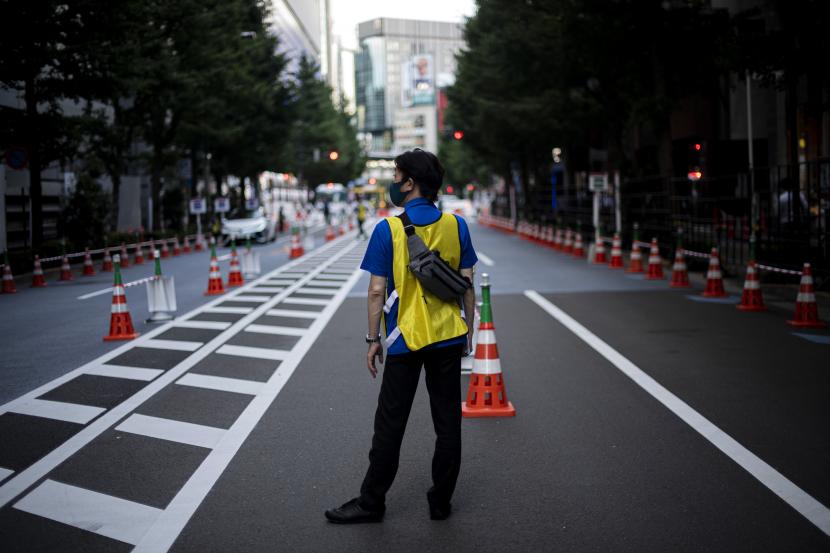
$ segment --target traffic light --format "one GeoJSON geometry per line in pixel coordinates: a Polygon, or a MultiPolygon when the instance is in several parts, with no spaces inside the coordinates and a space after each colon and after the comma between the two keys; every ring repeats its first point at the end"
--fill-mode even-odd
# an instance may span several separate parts
{"type": "Polygon", "coordinates": [[[449,185],[446,188],[447,195],[448,194],[453,194],[454,189],[453,186],[449,185]]]}
{"type": "Polygon", "coordinates": [[[336,161],[339,157],[339,153],[336,151],[331,151],[329,154],[329,159],[332,161],[336,161]]]}
{"type": "Polygon", "coordinates": [[[468,184],[466,188],[468,190],[466,191],[472,192],[474,189],[474,185],[472,184],[468,184]]]}
{"type": "Polygon", "coordinates": [[[464,136],[464,132],[460,130],[457,130],[453,132],[453,138],[456,140],[461,140],[464,136]]]}
{"type": "Polygon", "coordinates": [[[689,144],[687,170],[687,177],[690,182],[696,182],[701,180],[704,176],[705,158],[705,148],[703,143],[695,141],[689,144]]]}

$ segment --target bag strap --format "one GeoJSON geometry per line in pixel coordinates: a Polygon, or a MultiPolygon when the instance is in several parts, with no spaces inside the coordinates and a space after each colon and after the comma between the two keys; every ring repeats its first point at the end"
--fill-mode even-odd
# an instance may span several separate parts
{"type": "Polygon", "coordinates": [[[403,225],[404,229],[407,236],[412,236],[415,232],[414,226],[405,210],[397,216],[401,221],[403,225]]]}

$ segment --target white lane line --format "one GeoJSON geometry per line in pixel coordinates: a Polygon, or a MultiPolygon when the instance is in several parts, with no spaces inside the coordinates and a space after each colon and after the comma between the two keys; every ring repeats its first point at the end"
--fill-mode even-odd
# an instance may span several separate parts
{"type": "Polygon", "coordinates": [[[271,286],[257,286],[250,291],[257,292],[264,292],[269,293],[267,292],[277,293],[282,291],[285,287],[271,286]]]}
{"type": "Polygon", "coordinates": [[[479,251],[476,251],[476,254],[479,260],[483,263],[488,266],[492,266],[494,265],[494,261],[488,256],[479,251]]]}
{"type": "Polygon", "coordinates": [[[362,275],[357,269],[350,279],[320,314],[308,330],[307,334],[300,339],[288,356],[265,384],[263,390],[254,397],[217,446],[213,449],[136,546],[132,553],[164,553],[169,549],[238,451],[292,375],[297,366],[314,343],[345,299],[349,290],[362,275]]]}
{"type": "Polygon", "coordinates": [[[6,468],[0,467],[0,481],[4,480],[6,478],[12,474],[14,473],[14,471],[6,468]]]}
{"type": "Polygon", "coordinates": [[[322,306],[328,304],[330,300],[328,299],[299,298],[290,297],[283,300],[281,304],[309,305],[318,306],[322,306]]]}
{"type": "Polygon", "coordinates": [[[259,333],[279,335],[298,336],[302,336],[307,333],[307,329],[301,328],[272,325],[251,324],[245,328],[245,332],[259,333]]]}
{"type": "Polygon", "coordinates": [[[33,398],[23,402],[17,403],[8,409],[9,412],[82,424],[85,424],[106,410],[104,408],[92,406],[33,398]]]}
{"type": "Polygon", "coordinates": [[[39,487],[14,505],[16,509],[56,521],[130,544],[136,544],[158,518],[162,511],[157,508],[46,479],[39,487]]]}
{"type": "Polygon", "coordinates": [[[344,284],[341,282],[324,281],[316,280],[311,280],[308,284],[308,286],[313,287],[335,288],[339,288],[344,284]]]}
{"type": "Polygon", "coordinates": [[[203,344],[202,342],[173,340],[157,339],[149,339],[140,344],[137,344],[137,347],[183,351],[191,352],[200,348],[203,344]]]}
{"type": "Polygon", "coordinates": [[[350,279],[349,275],[343,274],[330,274],[322,273],[315,279],[322,281],[337,281],[344,282],[350,279]]]}
{"type": "Polygon", "coordinates": [[[176,382],[176,384],[207,389],[253,395],[259,394],[265,384],[263,382],[208,375],[193,373],[188,373],[176,382]]]}
{"type": "Polygon", "coordinates": [[[268,285],[272,285],[281,286],[279,285],[288,286],[293,285],[297,280],[275,279],[270,279],[263,282],[268,285]]]}
{"type": "Polygon", "coordinates": [[[231,322],[193,320],[176,320],[171,324],[175,327],[214,330],[224,330],[231,326],[231,322]]]}
{"type": "MultiPolygon", "coordinates": [[[[256,308],[249,308],[248,314],[243,317],[191,355],[121,403],[109,410],[70,438],[25,469],[14,475],[0,485],[0,507],[6,505],[47,475],[52,470],[141,405],[213,352],[221,345],[275,305],[281,299],[303,285],[318,273],[313,272],[282,292],[271,301],[256,308]]],[[[42,395],[82,374],[86,368],[109,361],[132,349],[141,343],[172,328],[172,323],[166,323],[148,332],[134,340],[121,345],[101,356],[15,399],[0,406],[0,414],[11,411],[18,406],[42,395]]],[[[323,270],[354,246],[354,242],[341,250],[327,251],[341,245],[339,240],[323,245],[319,250],[328,252],[328,260],[317,271],[323,270]]],[[[296,259],[247,284],[239,290],[245,290],[296,266],[296,259]]],[[[182,315],[182,319],[187,319],[214,307],[226,298],[219,297],[182,315]]],[[[355,235],[353,231],[342,240],[350,240],[355,235]]]]}
{"type": "Polygon", "coordinates": [[[337,291],[333,289],[319,289],[303,287],[295,291],[296,294],[321,295],[319,296],[333,296],[337,291]]]}
{"type": "Polygon", "coordinates": [[[216,313],[239,314],[247,314],[251,313],[255,309],[252,307],[232,307],[215,306],[203,309],[202,312],[207,313],[216,313]]]}
{"type": "Polygon", "coordinates": [[[159,439],[212,449],[218,443],[225,433],[224,429],[180,421],[137,414],[133,414],[121,424],[115,427],[115,430],[159,439]]]}
{"type": "Polygon", "coordinates": [[[281,360],[285,359],[290,352],[285,350],[233,345],[223,345],[216,350],[216,353],[221,354],[262,359],[281,360]]]}
{"type": "Polygon", "coordinates": [[[638,385],[765,486],[826,534],[830,536],[830,510],[781,474],[687,404],[578,322],[535,291],[530,290],[523,292],[526,296],[601,355],[638,385]]]}
{"type": "Polygon", "coordinates": [[[151,381],[165,371],[159,369],[143,368],[105,364],[90,367],[85,370],[83,374],[144,381],[151,381]]]}
{"type": "Polygon", "coordinates": [[[303,318],[316,319],[319,314],[318,312],[306,311],[299,310],[277,309],[272,309],[268,311],[267,310],[266,315],[271,316],[278,316],[294,318],[303,318]]]}
{"type": "Polygon", "coordinates": [[[256,303],[263,303],[271,299],[274,296],[254,295],[236,295],[229,299],[229,301],[249,302],[256,303]]]}

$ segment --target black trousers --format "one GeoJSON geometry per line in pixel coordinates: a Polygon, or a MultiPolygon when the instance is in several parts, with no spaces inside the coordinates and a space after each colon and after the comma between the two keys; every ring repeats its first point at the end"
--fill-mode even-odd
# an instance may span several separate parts
{"type": "Polygon", "coordinates": [[[400,355],[387,356],[383,372],[382,383],[374,423],[374,434],[369,455],[370,465],[361,488],[360,503],[364,508],[376,510],[385,508],[385,497],[394,480],[399,464],[400,449],[407,422],[420,377],[421,366],[425,367],[425,376],[436,439],[432,465],[432,475],[433,485],[426,494],[430,505],[442,507],[449,503],[455,488],[460,468],[461,452],[461,403],[460,364],[463,346],[442,347],[400,355]]]}

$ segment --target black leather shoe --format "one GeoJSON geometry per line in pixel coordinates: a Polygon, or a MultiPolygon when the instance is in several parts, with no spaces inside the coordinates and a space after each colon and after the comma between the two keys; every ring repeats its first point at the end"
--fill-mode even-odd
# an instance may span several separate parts
{"type": "Polygon", "coordinates": [[[365,509],[359,505],[358,498],[354,498],[341,506],[337,508],[328,510],[324,513],[329,522],[341,524],[366,523],[373,522],[381,522],[383,518],[385,510],[375,511],[365,509]]]}
{"type": "Polygon", "coordinates": [[[452,510],[452,504],[448,504],[442,507],[430,505],[430,519],[435,520],[444,520],[448,518],[451,514],[452,510]]]}

